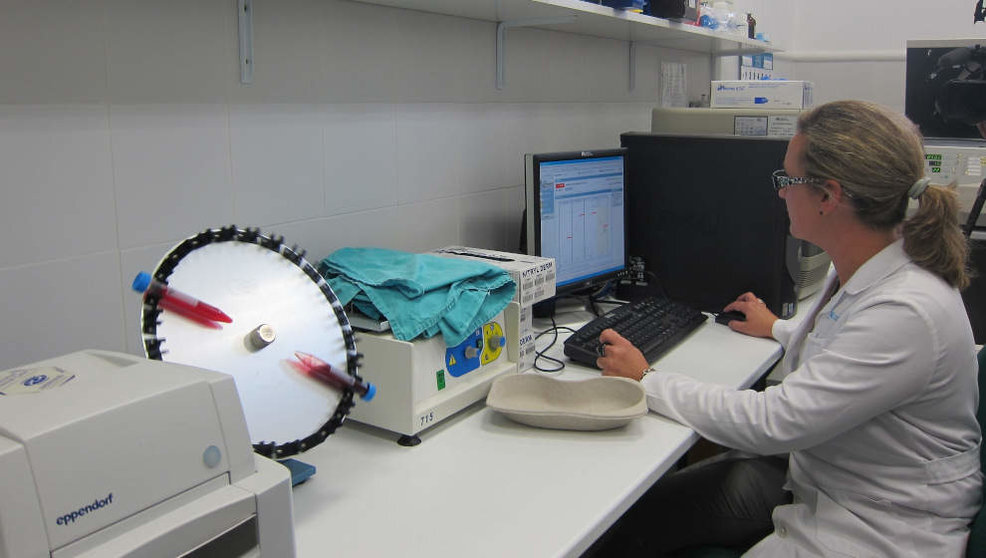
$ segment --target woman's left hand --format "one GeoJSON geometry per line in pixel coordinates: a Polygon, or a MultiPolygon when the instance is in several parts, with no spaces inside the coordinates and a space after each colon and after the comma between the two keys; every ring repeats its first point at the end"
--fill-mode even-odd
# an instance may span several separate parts
{"type": "Polygon", "coordinates": [[[603,344],[604,356],[599,357],[596,362],[597,366],[601,369],[604,376],[616,376],[629,378],[638,381],[642,379],[645,370],[649,369],[649,363],[639,349],[613,329],[606,329],[600,333],[600,340],[603,344]]]}

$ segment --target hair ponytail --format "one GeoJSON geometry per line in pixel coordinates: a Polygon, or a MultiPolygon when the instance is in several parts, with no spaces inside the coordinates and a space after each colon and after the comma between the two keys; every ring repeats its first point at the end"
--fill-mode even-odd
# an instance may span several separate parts
{"type": "Polygon", "coordinates": [[[915,263],[939,276],[949,284],[962,290],[970,284],[970,273],[968,269],[968,244],[958,224],[958,201],[954,190],[948,187],[930,186],[919,198],[919,206],[916,212],[903,222],[902,229],[905,251],[915,263]]]}

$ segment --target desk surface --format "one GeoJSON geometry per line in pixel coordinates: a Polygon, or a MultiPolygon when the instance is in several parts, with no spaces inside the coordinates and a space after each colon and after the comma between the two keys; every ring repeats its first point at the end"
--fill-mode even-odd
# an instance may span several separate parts
{"type": "MultiPolygon", "coordinates": [[[[651,412],[614,431],[582,432],[539,429],[517,424],[479,403],[421,434],[422,444],[411,448],[397,445],[396,435],[350,421],[301,459],[318,467],[316,476],[294,490],[294,515],[298,556],[422,556],[427,557],[578,556],[600,535],[699,438],[692,430],[651,412]]],[[[710,319],[657,363],[660,369],[682,372],[701,380],[737,387],[747,387],[769,370],[781,355],[781,347],[772,340],[747,338],[710,319]]],[[[568,363],[562,379],[580,379],[599,375],[598,371],[568,363]]],[[[559,325],[586,321],[588,313],[576,313],[560,318],[559,325]]],[[[560,343],[552,351],[557,358],[561,353],[560,343]]]]}

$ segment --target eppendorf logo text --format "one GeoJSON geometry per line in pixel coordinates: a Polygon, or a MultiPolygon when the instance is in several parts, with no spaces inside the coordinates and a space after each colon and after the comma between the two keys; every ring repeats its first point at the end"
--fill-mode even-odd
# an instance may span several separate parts
{"type": "Polygon", "coordinates": [[[79,508],[79,509],[60,516],[55,522],[59,525],[67,525],[73,522],[89,513],[94,512],[113,503],[113,494],[109,493],[107,497],[102,499],[98,498],[91,503],[79,508]]]}

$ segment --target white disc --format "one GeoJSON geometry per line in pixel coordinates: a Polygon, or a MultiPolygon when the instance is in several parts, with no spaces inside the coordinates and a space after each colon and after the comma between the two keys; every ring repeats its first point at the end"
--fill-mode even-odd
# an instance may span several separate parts
{"type": "Polygon", "coordinates": [[[319,284],[295,263],[279,253],[254,243],[237,241],[216,241],[197,247],[181,257],[167,278],[168,286],[220,309],[232,318],[232,323],[222,325],[222,329],[211,329],[168,310],[161,311],[155,333],[160,343],[161,359],[223,372],[233,376],[242,402],[252,442],[282,444],[306,438],[321,429],[335,412],[344,394],[308,376],[293,365],[295,351],[309,353],[343,371],[347,371],[347,324],[341,325],[332,302],[323,291],[324,281],[319,284]],[[262,324],[273,329],[273,342],[260,348],[250,335],[262,324]]]}

